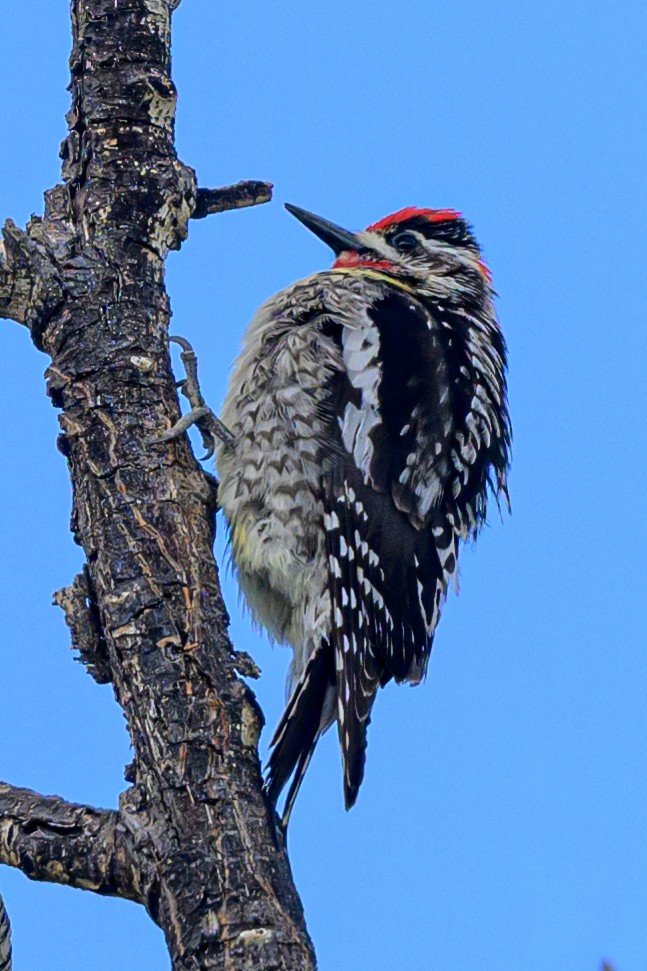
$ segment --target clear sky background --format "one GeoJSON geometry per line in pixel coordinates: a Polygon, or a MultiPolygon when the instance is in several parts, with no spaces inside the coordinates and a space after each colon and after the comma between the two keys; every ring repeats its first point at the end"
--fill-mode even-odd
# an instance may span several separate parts
{"type": "MultiPolygon", "coordinates": [[[[645,59],[647,15],[643,0],[430,2],[184,0],[174,18],[174,76],[179,92],[178,150],[206,187],[254,177],[275,182],[275,204],[192,223],[188,243],[167,261],[174,331],[191,339],[199,354],[204,393],[217,408],[246,323],[259,303],[279,288],[329,263],[329,252],[281,208],[287,200],[357,229],[404,205],[460,208],[472,222],[491,266],[510,352],[510,396],[515,436],[511,518],[493,519],[475,548],[463,552],[460,598],[452,596],[442,618],[426,684],[416,689],[389,687],[379,697],[369,735],[367,776],[355,810],[343,812],[337,743],[331,732],[317,750],[291,823],[291,860],[323,971],[596,971],[605,956],[621,971],[647,971],[647,713],[645,476],[647,472],[645,258],[645,59]]],[[[23,328],[1,321],[3,470],[0,478],[2,638],[0,648],[0,779],[80,801],[115,807],[130,749],[122,717],[108,687],[97,687],[72,657],[63,614],[50,605],[52,591],[69,583],[83,561],[69,534],[70,489],[64,460],[55,449],[57,415],[43,393],[46,358],[33,349],[23,328]]],[[[58,178],[70,41],[67,0],[2,0],[0,215],[23,224],[58,178]]],[[[161,933],[136,905],[36,883],[2,867],[0,886],[13,919],[16,971],[165,969],[168,961],[161,933]]],[[[236,644],[252,653],[264,671],[256,690],[271,728],[280,714],[288,654],[255,635],[238,607],[234,582],[225,589],[236,644]]]]}

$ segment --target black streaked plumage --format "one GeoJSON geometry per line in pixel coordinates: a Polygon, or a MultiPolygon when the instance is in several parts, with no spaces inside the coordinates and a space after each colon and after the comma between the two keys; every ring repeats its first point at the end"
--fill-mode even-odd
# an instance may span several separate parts
{"type": "Polygon", "coordinates": [[[283,817],[286,822],[319,736],[336,719],[341,743],[346,807],[352,806],[363,778],[367,730],[377,690],[391,680],[417,683],[424,677],[438,620],[450,581],[456,576],[459,542],[476,535],[486,516],[488,490],[507,499],[510,429],[506,397],[506,350],[493,307],[489,275],[469,225],[450,210],[406,209],[355,235],[298,209],[295,214],[336,250],[334,270],[312,276],[269,301],[253,322],[232,383],[224,419],[238,439],[234,455],[220,455],[222,505],[232,525],[232,546],[243,589],[256,617],[280,640],[288,640],[294,648],[290,699],[272,741],[266,790],[273,803],[291,779],[283,817]]]}

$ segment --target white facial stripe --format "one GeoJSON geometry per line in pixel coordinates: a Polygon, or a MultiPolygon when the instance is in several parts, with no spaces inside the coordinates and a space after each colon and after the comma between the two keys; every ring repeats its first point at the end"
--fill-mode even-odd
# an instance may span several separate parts
{"type": "Polygon", "coordinates": [[[421,280],[429,281],[431,277],[442,281],[442,286],[451,292],[462,289],[461,281],[447,276],[443,269],[461,267],[468,271],[476,271],[482,276],[481,266],[482,260],[480,253],[472,247],[458,246],[446,241],[425,238],[421,233],[406,229],[419,239],[424,249],[424,254],[404,256],[388,243],[381,233],[370,231],[359,232],[355,235],[364,245],[385,260],[406,269],[409,274],[421,280]]]}

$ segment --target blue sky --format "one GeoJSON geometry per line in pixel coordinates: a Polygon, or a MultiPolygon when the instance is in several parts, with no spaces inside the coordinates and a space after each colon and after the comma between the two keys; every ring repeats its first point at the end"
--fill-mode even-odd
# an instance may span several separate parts
{"type": "MultiPolygon", "coordinates": [[[[416,689],[390,687],[379,697],[370,732],[366,781],[352,814],[342,811],[340,759],[332,733],[319,746],[291,822],[291,859],[322,970],[596,971],[605,955],[622,971],[647,969],[647,686],[644,504],[647,445],[643,402],[647,358],[645,334],[645,6],[638,2],[473,2],[284,2],[184,0],[174,18],[174,76],[180,92],[177,126],[179,152],[207,187],[255,177],[276,183],[276,204],[195,222],[185,248],[167,262],[174,331],[191,339],[199,354],[204,393],[218,407],[245,325],[259,303],[282,286],[328,264],[328,251],[281,208],[287,200],[357,229],[404,205],[459,208],[473,223],[492,269],[510,352],[510,395],[515,435],[511,518],[498,519],[462,557],[461,595],[450,599],[439,629],[427,683],[416,689]]],[[[107,688],[98,688],[72,658],[62,613],[50,605],[52,591],[68,583],[83,561],[68,532],[70,490],[64,461],[55,448],[57,416],[43,393],[45,358],[33,349],[21,327],[1,321],[3,378],[0,384],[5,473],[0,479],[2,637],[0,691],[0,779],[78,800],[114,807],[129,753],[123,719],[107,688]]],[[[24,223],[58,175],[57,147],[64,136],[69,33],[67,0],[2,0],[0,215],[24,223]]],[[[2,867],[0,887],[13,917],[17,970],[165,968],[168,963],[161,934],[135,905],[34,883],[2,867]]],[[[287,653],[251,633],[230,578],[225,585],[235,643],[253,654],[264,671],[256,690],[271,728],[280,714],[287,653]]]]}

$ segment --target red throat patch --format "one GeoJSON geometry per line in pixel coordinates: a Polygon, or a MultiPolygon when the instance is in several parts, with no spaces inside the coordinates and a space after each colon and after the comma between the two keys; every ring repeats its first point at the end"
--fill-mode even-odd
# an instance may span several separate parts
{"type": "Polygon", "coordinates": [[[454,210],[448,209],[441,209],[437,210],[413,207],[407,207],[387,216],[375,223],[367,227],[367,231],[381,231],[395,224],[403,222],[413,218],[422,218],[426,219],[430,222],[442,222],[450,220],[462,218],[462,214],[454,210]]]}
{"type": "Polygon", "coordinates": [[[492,281],[492,275],[490,270],[486,263],[480,260],[477,265],[482,276],[483,276],[489,285],[492,281]]]}

